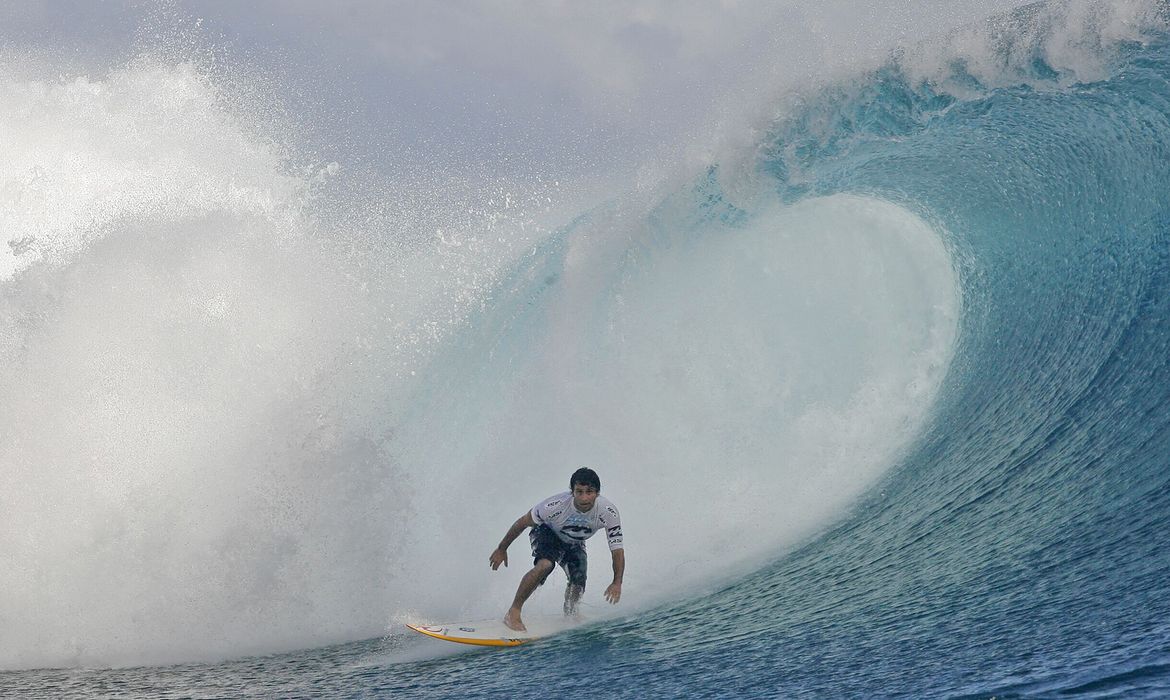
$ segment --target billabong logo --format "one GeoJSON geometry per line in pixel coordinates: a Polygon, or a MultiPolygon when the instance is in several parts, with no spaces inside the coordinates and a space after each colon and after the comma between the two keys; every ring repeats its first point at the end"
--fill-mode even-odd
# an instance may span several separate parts
{"type": "Polygon", "coordinates": [[[561,531],[567,536],[574,539],[581,540],[588,539],[594,532],[591,527],[576,525],[566,525],[561,531]]]}

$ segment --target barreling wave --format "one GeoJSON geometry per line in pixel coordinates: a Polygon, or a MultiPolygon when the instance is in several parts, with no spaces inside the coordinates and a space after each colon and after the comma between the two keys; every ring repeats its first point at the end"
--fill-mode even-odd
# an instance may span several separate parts
{"type": "MultiPolygon", "coordinates": [[[[681,604],[672,603],[596,632],[554,640],[508,668],[535,661],[586,664],[580,644],[608,639],[616,670],[603,686],[627,697],[654,691],[762,696],[1002,696],[1071,694],[1157,696],[1167,691],[1165,582],[1170,554],[1160,533],[1170,526],[1170,485],[1165,466],[1170,449],[1169,392],[1170,213],[1163,195],[1170,183],[1170,38],[1161,4],[1127,4],[1034,6],[985,28],[901,56],[873,74],[793,100],[760,149],[760,169],[773,179],[772,197],[799,209],[828,201],[875,202],[922,223],[944,247],[958,283],[961,312],[945,379],[908,448],[882,456],[893,468],[841,523],[739,581],[681,604]]],[[[707,180],[670,224],[676,232],[695,219],[723,232],[752,219],[707,180]]],[[[778,489],[773,501],[736,530],[752,538],[792,512],[778,489]]],[[[487,667],[473,658],[458,667],[472,678],[487,667]]],[[[703,482],[703,493],[719,492],[729,481],[703,482]]],[[[773,301],[797,298],[798,290],[783,290],[773,301]]],[[[832,251],[833,235],[817,236],[832,251]]]]}
{"type": "Polygon", "coordinates": [[[925,431],[879,490],[871,491],[853,515],[807,546],[719,593],[663,612],[645,632],[685,671],[686,687],[782,696],[1005,696],[1074,693],[1158,695],[1167,690],[1164,579],[1170,566],[1170,552],[1157,533],[1170,526],[1168,347],[1170,256],[1165,192],[1170,182],[1170,43],[1161,6],[1128,5],[1114,10],[1037,6],[997,24],[985,64],[959,53],[923,72],[920,53],[894,62],[864,81],[824,92],[782,120],[764,149],[763,169],[776,177],[777,195],[786,202],[859,191],[915,211],[948,233],[962,287],[963,311],[956,353],[925,431]],[[685,631],[690,620],[703,620],[711,638],[698,642],[685,631]]]}
{"type": "MultiPolygon", "coordinates": [[[[605,658],[608,672],[589,681],[606,695],[959,696],[1078,693],[1155,694],[1167,688],[1170,485],[1165,467],[1170,448],[1170,247],[1170,37],[1161,3],[1039,5],[896,56],[880,69],[788,98],[760,142],[748,174],[721,164],[660,202],[621,197],[552,232],[535,225],[524,246],[498,244],[501,228],[450,228],[366,255],[352,252],[360,237],[312,214],[313,174],[298,180],[254,153],[280,207],[242,206],[229,186],[162,226],[155,212],[110,218],[56,266],[30,266],[5,284],[4,424],[21,426],[0,438],[7,526],[1,532],[15,563],[4,572],[4,666],[170,661],[308,646],[379,631],[388,616],[490,614],[513,582],[458,576],[506,522],[498,504],[535,502],[580,463],[594,464],[629,522],[629,598],[653,605],[509,655],[467,655],[442,661],[443,681],[426,685],[427,668],[399,662],[378,671],[385,692],[481,695],[520,688],[533,667],[571,669],[536,691],[578,688],[576,671],[605,658]],[[209,383],[204,357],[220,358],[209,383]]],[[[314,687],[345,694],[344,676],[314,687]]],[[[9,194],[34,184],[9,177],[9,194]]]]}

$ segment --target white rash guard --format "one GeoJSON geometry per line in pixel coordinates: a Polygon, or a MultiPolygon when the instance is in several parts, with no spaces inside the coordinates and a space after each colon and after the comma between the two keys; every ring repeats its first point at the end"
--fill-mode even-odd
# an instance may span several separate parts
{"type": "Polygon", "coordinates": [[[531,509],[531,516],[538,525],[547,525],[566,543],[583,545],[585,541],[601,529],[605,529],[610,551],[623,548],[623,537],[619,512],[612,502],[599,494],[589,512],[582,513],[575,508],[571,492],[564,492],[539,502],[531,509]]]}

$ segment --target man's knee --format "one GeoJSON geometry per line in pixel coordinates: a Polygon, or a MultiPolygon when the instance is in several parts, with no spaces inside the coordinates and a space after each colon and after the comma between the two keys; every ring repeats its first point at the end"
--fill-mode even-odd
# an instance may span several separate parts
{"type": "Polygon", "coordinates": [[[550,560],[541,558],[536,561],[532,570],[536,577],[537,585],[543,585],[545,581],[554,569],[555,564],[550,560]]]}

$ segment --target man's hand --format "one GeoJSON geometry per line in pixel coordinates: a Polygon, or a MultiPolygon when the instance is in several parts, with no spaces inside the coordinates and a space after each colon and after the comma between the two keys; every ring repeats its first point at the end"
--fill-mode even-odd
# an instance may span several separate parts
{"type": "Polygon", "coordinates": [[[499,547],[493,551],[489,558],[490,568],[497,571],[501,563],[506,567],[508,566],[508,560],[506,550],[499,547]]]}
{"type": "Polygon", "coordinates": [[[498,570],[501,563],[506,567],[508,564],[506,549],[526,528],[534,527],[535,523],[530,512],[526,512],[514,522],[507,532],[497,548],[493,551],[489,558],[489,563],[492,570],[498,570]]]}
{"type": "Polygon", "coordinates": [[[613,581],[606,590],[604,594],[606,600],[612,604],[617,604],[621,596],[621,588],[625,565],[625,557],[623,548],[611,550],[611,554],[613,565],[613,581]]]}

